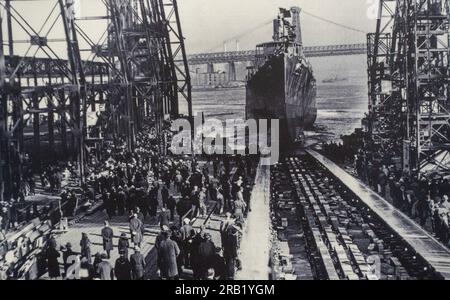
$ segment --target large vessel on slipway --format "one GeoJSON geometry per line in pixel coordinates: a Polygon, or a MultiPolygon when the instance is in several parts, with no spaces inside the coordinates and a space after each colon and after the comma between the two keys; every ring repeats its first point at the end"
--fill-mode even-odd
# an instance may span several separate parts
{"type": "Polygon", "coordinates": [[[280,141],[285,146],[300,141],[304,130],[310,127],[315,123],[317,116],[316,99],[317,89],[312,67],[305,57],[303,52],[300,22],[300,8],[293,6],[290,10],[280,9],[280,15],[274,21],[274,32],[273,41],[257,45],[255,63],[249,70],[246,88],[246,119],[280,119],[280,141]]]}

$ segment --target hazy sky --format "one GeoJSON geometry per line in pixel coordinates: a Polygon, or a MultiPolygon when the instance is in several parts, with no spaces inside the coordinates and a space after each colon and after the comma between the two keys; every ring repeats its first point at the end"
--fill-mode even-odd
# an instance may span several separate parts
{"type": "MultiPolygon", "coordinates": [[[[368,32],[375,31],[375,21],[368,12],[376,0],[235,0],[178,0],[183,30],[185,36],[188,53],[197,53],[215,48],[217,52],[223,49],[223,41],[234,37],[276,17],[279,7],[299,6],[307,12],[368,32]]],[[[303,40],[305,45],[320,45],[350,43],[364,43],[366,39],[365,34],[344,29],[324,22],[303,14],[302,19],[303,40]]],[[[14,4],[27,20],[36,27],[40,27],[56,0],[47,0],[45,1],[21,1],[14,4]]],[[[240,49],[253,49],[257,43],[270,40],[272,35],[272,26],[269,24],[240,38],[240,49]]],[[[81,16],[93,16],[102,14],[100,0],[80,0],[81,16]]],[[[89,21],[81,23],[81,27],[96,40],[103,33],[104,29],[98,22],[89,21]]],[[[61,38],[63,34],[61,23],[51,33],[48,38],[61,38]]],[[[28,38],[15,24],[15,39],[28,38]]],[[[236,50],[236,45],[235,41],[230,41],[227,46],[228,50],[236,50]]],[[[58,46],[63,50],[64,42],[58,46]]],[[[24,49],[26,45],[16,47],[24,49]]]]}
{"type": "MultiPolygon", "coordinates": [[[[189,52],[198,52],[223,44],[223,40],[233,37],[277,16],[279,7],[299,6],[306,11],[324,18],[369,32],[375,30],[375,21],[370,17],[373,0],[246,0],[179,0],[180,12],[189,52]]],[[[364,43],[366,39],[365,34],[347,30],[313,18],[303,13],[302,18],[303,41],[307,45],[321,45],[341,43],[364,43]]],[[[253,49],[255,44],[259,42],[270,40],[272,35],[272,25],[266,26],[247,35],[240,40],[240,49],[253,49]]],[[[227,49],[231,50],[236,47],[234,42],[230,42],[227,49]]]]}

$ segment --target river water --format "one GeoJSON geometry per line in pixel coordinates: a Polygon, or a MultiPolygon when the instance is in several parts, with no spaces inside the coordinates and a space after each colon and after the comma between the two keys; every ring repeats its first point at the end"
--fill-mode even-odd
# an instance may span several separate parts
{"type": "MultiPolygon", "coordinates": [[[[341,56],[314,58],[310,59],[317,80],[318,92],[317,98],[318,116],[314,132],[309,132],[306,136],[317,137],[322,140],[339,140],[341,135],[349,134],[353,132],[355,128],[361,127],[361,120],[367,111],[368,103],[367,72],[366,55],[357,55],[353,56],[341,56]],[[323,80],[335,77],[345,80],[328,83],[323,83],[323,80]]],[[[193,108],[194,114],[203,112],[205,117],[216,118],[221,120],[245,117],[245,89],[218,89],[210,91],[193,92],[193,108]]]]}

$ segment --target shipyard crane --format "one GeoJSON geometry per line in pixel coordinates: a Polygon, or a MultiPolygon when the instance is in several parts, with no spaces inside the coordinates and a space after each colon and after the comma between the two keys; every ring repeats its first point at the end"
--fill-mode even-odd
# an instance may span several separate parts
{"type": "Polygon", "coordinates": [[[380,147],[387,155],[399,157],[402,162],[403,170],[419,177],[435,172],[450,174],[450,63],[450,9],[448,0],[381,0],[377,19],[376,32],[368,35],[369,114],[367,120],[367,128],[372,141],[380,147]]]}
{"type": "Polygon", "coordinates": [[[105,142],[115,142],[119,138],[126,140],[129,152],[135,148],[135,135],[146,125],[155,126],[159,134],[166,119],[179,117],[179,105],[182,100],[187,102],[188,114],[192,116],[191,86],[183,34],[176,0],[93,0],[89,5],[101,6],[101,14],[94,16],[77,16],[75,8],[78,0],[39,0],[45,20],[39,26],[26,20],[35,12],[18,1],[0,0],[0,121],[0,194],[8,200],[21,181],[24,161],[30,156],[35,174],[41,172],[41,162],[53,163],[59,160],[72,160],[77,162],[79,182],[84,182],[85,168],[91,163],[87,158],[89,150],[99,148],[105,142]],[[92,35],[89,28],[105,28],[101,39],[92,35]],[[89,124],[89,117],[93,114],[97,116],[96,124],[89,124]],[[63,37],[54,37],[62,33],[54,28],[63,28],[63,37]]]}

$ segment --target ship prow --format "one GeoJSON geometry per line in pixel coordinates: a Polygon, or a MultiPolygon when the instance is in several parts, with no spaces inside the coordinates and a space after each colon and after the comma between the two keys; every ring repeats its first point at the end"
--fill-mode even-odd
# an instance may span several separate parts
{"type": "Polygon", "coordinates": [[[280,15],[274,21],[274,30],[273,41],[258,45],[256,49],[255,66],[249,69],[246,88],[246,115],[248,119],[280,119],[280,140],[282,145],[291,145],[301,140],[303,136],[303,131],[313,126],[317,118],[316,97],[317,91],[316,82],[311,65],[303,53],[300,20],[300,8],[294,7],[289,10],[280,9],[280,15]]]}

